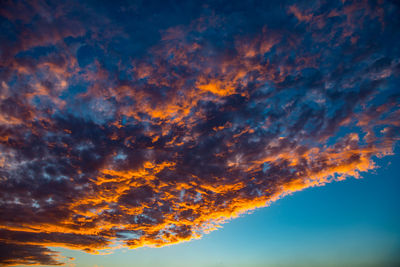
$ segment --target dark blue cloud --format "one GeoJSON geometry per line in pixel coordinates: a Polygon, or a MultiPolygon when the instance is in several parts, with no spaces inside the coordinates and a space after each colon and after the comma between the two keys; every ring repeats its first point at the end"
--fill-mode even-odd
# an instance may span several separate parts
{"type": "Polygon", "coordinates": [[[0,49],[0,224],[1,228],[0,243],[3,265],[29,264],[60,265],[56,254],[45,247],[57,245],[93,253],[118,241],[131,248],[168,245],[197,238],[232,218],[299,190],[354,176],[374,168],[373,157],[389,155],[399,138],[400,94],[398,89],[400,64],[398,6],[395,1],[361,1],[188,1],[181,3],[174,1],[71,1],[66,4],[56,1],[44,2],[7,1],[0,9],[1,36],[0,49]]]}

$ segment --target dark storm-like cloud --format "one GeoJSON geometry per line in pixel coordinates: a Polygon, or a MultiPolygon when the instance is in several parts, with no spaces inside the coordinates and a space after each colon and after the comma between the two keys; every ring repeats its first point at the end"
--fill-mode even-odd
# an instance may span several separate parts
{"type": "Polygon", "coordinates": [[[10,243],[12,244],[0,242],[0,258],[2,264],[10,266],[19,264],[32,265],[40,263],[40,264],[57,266],[58,265],[64,265],[63,263],[55,259],[58,253],[51,250],[45,247],[38,245],[21,245],[10,243]]]}
{"type": "Polygon", "coordinates": [[[62,247],[95,253],[118,244],[132,248],[145,246],[158,247],[191,240],[216,229],[229,220],[299,190],[351,177],[355,177],[376,167],[373,158],[392,154],[400,132],[399,78],[400,66],[398,5],[390,1],[291,1],[151,2],[71,1],[67,4],[50,1],[9,1],[0,7],[1,38],[0,51],[0,235],[1,263],[7,265],[26,264],[61,265],[63,260],[47,247],[62,247]]]}

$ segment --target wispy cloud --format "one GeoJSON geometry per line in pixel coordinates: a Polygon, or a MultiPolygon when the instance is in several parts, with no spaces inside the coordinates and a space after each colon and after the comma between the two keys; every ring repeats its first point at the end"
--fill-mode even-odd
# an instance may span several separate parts
{"type": "Polygon", "coordinates": [[[299,190],[351,177],[355,177],[376,167],[373,158],[392,154],[400,135],[400,95],[398,87],[400,70],[399,33],[398,5],[389,1],[317,1],[313,5],[300,1],[268,1],[256,5],[233,1],[226,5],[189,1],[185,4],[97,4],[73,2],[68,4],[41,2],[7,1],[0,9],[2,32],[0,74],[0,233],[1,263],[8,265],[27,264],[62,265],[59,255],[46,247],[63,247],[95,253],[118,244],[132,248],[145,246],[158,247],[191,240],[216,229],[229,220],[299,190]]]}

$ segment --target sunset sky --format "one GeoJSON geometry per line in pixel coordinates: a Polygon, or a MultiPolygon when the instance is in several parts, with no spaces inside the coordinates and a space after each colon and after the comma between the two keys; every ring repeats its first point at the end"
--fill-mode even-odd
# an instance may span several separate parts
{"type": "Polygon", "coordinates": [[[342,266],[391,267],[400,266],[400,44],[400,3],[394,0],[258,1],[0,1],[0,266],[56,266],[97,267],[126,266],[197,267],[342,266]]]}

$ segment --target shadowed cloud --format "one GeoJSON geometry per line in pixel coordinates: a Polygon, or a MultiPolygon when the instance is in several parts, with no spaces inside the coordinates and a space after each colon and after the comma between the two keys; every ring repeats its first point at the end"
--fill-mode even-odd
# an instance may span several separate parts
{"type": "Polygon", "coordinates": [[[310,5],[308,1],[235,1],[146,2],[71,1],[67,4],[50,1],[6,1],[0,8],[1,37],[0,52],[0,263],[7,265],[63,265],[60,255],[46,247],[62,247],[94,253],[122,246],[136,248],[145,246],[158,247],[192,240],[216,229],[229,220],[299,190],[353,177],[376,168],[373,158],[391,155],[400,135],[400,51],[396,45],[400,39],[399,6],[393,1],[317,1],[310,5]]]}

